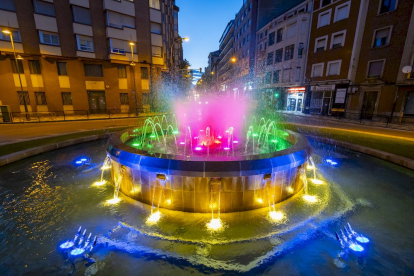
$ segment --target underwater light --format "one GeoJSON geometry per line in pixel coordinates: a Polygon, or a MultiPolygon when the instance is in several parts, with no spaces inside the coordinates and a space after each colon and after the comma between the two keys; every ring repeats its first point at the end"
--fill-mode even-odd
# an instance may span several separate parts
{"type": "Polygon", "coordinates": [[[325,160],[327,163],[331,163],[333,161],[331,159],[327,159],[325,160]]]}
{"type": "Polygon", "coordinates": [[[167,199],[166,202],[169,206],[170,205],[172,201],[170,200],[172,199],[167,199]]]}
{"type": "Polygon", "coordinates": [[[253,135],[254,137],[258,136],[258,134],[254,133],[253,135]]]}
{"type": "Polygon", "coordinates": [[[273,140],[270,142],[277,143],[277,140],[273,140]]]}
{"type": "Polygon", "coordinates": [[[110,169],[110,166],[105,165],[101,167],[101,171],[102,170],[110,169]]]}
{"type": "Polygon", "coordinates": [[[152,224],[156,223],[160,220],[161,216],[161,214],[158,210],[157,212],[153,213],[148,217],[146,221],[148,224],[152,224]]]}
{"type": "Polygon", "coordinates": [[[202,150],[202,147],[196,147],[195,150],[200,151],[202,150]]]}
{"type": "Polygon", "coordinates": [[[180,142],[181,145],[185,145],[185,142],[180,142]]]}
{"type": "Polygon", "coordinates": [[[222,136],[218,135],[220,136],[217,136],[218,139],[222,139],[222,136]]]}
{"type": "Polygon", "coordinates": [[[76,256],[81,254],[85,252],[85,249],[83,248],[77,248],[73,249],[70,253],[71,255],[76,256]]]}
{"type": "Polygon", "coordinates": [[[214,144],[221,144],[221,141],[217,140],[213,141],[216,143],[214,144]]]}
{"type": "Polygon", "coordinates": [[[338,163],[334,161],[333,161],[329,164],[333,165],[337,165],[338,163]]]}
{"type": "Polygon", "coordinates": [[[139,143],[133,143],[135,144],[131,144],[136,147],[140,145],[139,143]]]}
{"type": "Polygon", "coordinates": [[[101,186],[105,184],[107,182],[104,180],[100,181],[97,181],[92,184],[92,186],[101,186]]]}
{"type": "Polygon", "coordinates": [[[324,183],[322,180],[317,179],[313,178],[312,180],[311,178],[311,181],[313,184],[320,185],[324,183]]]}
{"type": "Polygon", "coordinates": [[[218,218],[214,219],[214,217],[208,224],[207,222],[207,227],[212,230],[217,230],[221,228],[222,227],[221,220],[218,218]]]}
{"type": "Polygon", "coordinates": [[[356,238],[357,241],[363,243],[368,243],[369,241],[369,239],[365,237],[361,236],[360,236],[356,238]]]}
{"type": "Polygon", "coordinates": [[[179,134],[179,132],[180,131],[176,130],[171,133],[175,134],[179,134]]]}
{"type": "Polygon", "coordinates": [[[232,142],[235,143],[237,143],[235,144],[239,143],[236,139],[235,141],[232,142]]]}
{"type": "Polygon", "coordinates": [[[258,203],[262,204],[263,202],[264,201],[260,198],[259,198],[257,199],[256,199],[258,203]]]}
{"type": "Polygon", "coordinates": [[[74,247],[74,242],[72,241],[68,241],[60,245],[60,248],[63,249],[67,249],[72,247],[73,245],[74,247]]]}
{"type": "Polygon", "coordinates": [[[280,220],[284,218],[284,214],[280,212],[272,211],[268,213],[270,214],[269,215],[272,220],[280,220]]]}
{"type": "Polygon", "coordinates": [[[225,147],[224,150],[229,150],[230,148],[229,147],[225,147]]]}
{"type": "Polygon", "coordinates": [[[149,136],[151,137],[149,138],[153,138],[157,137],[153,134],[149,136]]]}
{"type": "Polygon", "coordinates": [[[308,195],[304,195],[303,198],[307,201],[313,203],[318,201],[316,196],[308,195]]]}
{"type": "Polygon", "coordinates": [[[85,162],[88,160],[86,158],[82,158],[81,160],[80,158],[80,161],[85,162]]]}
{"type": "Polygon", "coordinates": [[[294,191],[295,190],[291,187],[288,187],[287,190],[289,193],[293,193],[294,191]]]}
{"type": "Polygon", "coordinates": [[[118,198],[113,198],[106,201],[108,204],[116,204],[120,202],[120,199],[118,198]]]}
{"type": "Polygon", "coordinates": [[[77,161],[74,163],[78,164],[82,164],[84,162],[82,161],[77,161]]]}
{"type": "Polygon", "coordinates": [[[359,252],[363,251],[364,249],[361,245],[353,243],[348,247],[351,249],[351,250],[359,252]]]}
{"type": "Polygon", "coordinates": [[[227,133],[229,133],[229,130],[224,131],[227,133]]]}

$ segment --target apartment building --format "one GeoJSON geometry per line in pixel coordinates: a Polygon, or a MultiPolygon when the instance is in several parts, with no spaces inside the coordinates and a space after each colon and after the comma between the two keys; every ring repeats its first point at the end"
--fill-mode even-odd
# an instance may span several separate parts
{"type": "Polygon", "coordinates": [[[272,107],[278,110],[297,111],[302,111],[305,91],[304,83],[304,79],[308,46],[308,42],[312,8],[312,0],[302,2],[273,19],[263,27],[257,31],[256,55],[255,84],[256,92],[262,97],[266,97],[268,102],[272,102],[272,107]]]}
{"type": "Polygon", "coordinates": [[[218,72],[217,81],[220,91],[227,91],[229,88],[229,83],[232,78],[233,74],[234,67],[232,63],[236,61],[233,57],[234,29],[234,20],[230,20],[225,29],[219,41],[219,50],[220,52],[219,57],[218,72]]]}
{"type": "Polygon", "coordinates": [[[367,2],[366,17],[362,30],[363,34],[355,78],[355,83],[349,91],[348,98],[347,113],[361,119],[389,119],[392,115],[395,121],[414,121],[414,76],[412,72],[414,56],[414,18],[413,1],[402,1],[372,0],[367,2]]]}
{"type": "Polygon", "coordinates": [[[172,58],[176,60],[182,58],[182,48],[176,45],[178,34],[178,9],[173,0],[65,0],[59,1],[47,0],[0,0],[0,27],[1,31],[11,31],[17,57],[15,61],[9,33],[0,32],[0,101],[13,112],[40,112],[51,111],[72,114],[80,110],[91,113],[114,112],[131,112],[137,108],[141,108],[149,103],[151,82],[155,81],[162,71],[167,70],[172,58]],[[170,53],[175,50],[175,54],[170,53]]]}

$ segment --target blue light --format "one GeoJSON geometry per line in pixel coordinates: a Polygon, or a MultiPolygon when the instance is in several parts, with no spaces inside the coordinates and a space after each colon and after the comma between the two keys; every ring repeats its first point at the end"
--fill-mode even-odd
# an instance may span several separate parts
{"type": "Polygon", "coordinates": [[[354,251],[358,252],[362,252],[364,249],[361,245],[357,244],[354,244],[354,243],[350,245],[349,248],[354,251]]]}
{"type": "Polygon", "coordinates": [[[77,161],[74,163],[78,164],[82,164],[84,162],[82,161],[77,161]]]}
{"type": "Polygon", "coordinates": [[[61,250],[62,249],[66,249],[70,248],[75,244],[71,241],[68,241],[60,245],[61,250]]]}
{"type": "Polygon", "coordinates": [[[331,165],[337,165],[338,163],[334,161],[330,162],[331,165]]]}
{"type": "Polygon", "coordinates": [[[369,241],[369,239],[365,237],[361,236],[359,237],[357,237],[356,240],[361,243],[368,243],[369,241]]]}
{"type": "Polygon", "coordinates": [[[328,163],[332,163],[332,161],[333,160],[329,159],[324,160],[328,163]]]}
{"type": "Polygon", "coordinates": [[[88,160],[86,158],[82,158],[81,160],[80,158],[80,161],[85,162],[88,160]]]}
{"type": "Polygon", "coordinates": [[[77,248],[73,249],[70,253],[71,255],[76,256],[81,254],[85,252],[85,249],[81,248],[77,248]]]}

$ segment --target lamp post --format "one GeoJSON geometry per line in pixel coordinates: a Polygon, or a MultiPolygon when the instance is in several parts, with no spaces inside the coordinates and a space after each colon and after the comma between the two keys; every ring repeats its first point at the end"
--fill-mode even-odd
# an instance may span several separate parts
{"type": "MultiPolygon", "coordinates": [[[[10,37],[11,42],[14,56],[14,59],[17,71],[20,84],[21,91],[22,93],[25,110],[25,112],[28,113],[28,109],[26,100],[25,95],[23,91],[23,87],[20,74],[20,71],[17,60],[19,59],[23,59],[19,56],[16,56],[16,55],[13,38],[12,33],[11,31],[7,30],[6,30],[1,31],[5,34],[8,34],[10,37]]],[[[28,119],[27,115],[26,113],[26,119],[27,117],[28,119]]]]}
{"type": "Polygon", "coordinates": [[[172,71],[173,67],[173,48],[176,42],[181,41],[179,40],[184,41],[189,41],[189,38],[187,37],[181,38],[183,37],[178,36],[178,37],[174,39],[172,44],[170,48],[170,71],[172,71]]]}
{"type": "Polygon", "coordinates": [[[136,89],[135,72],[135,65],[136,65],[133,60],[134,56],[134,50],[133,48],[135,44],[134,42],[129,42],[129,44],[131,48],[131,61],[130,65],[132,70],[133,80],[133,89],[135,101],[135,115],[138,116],[138,107],[137,94],[136,89]]]}

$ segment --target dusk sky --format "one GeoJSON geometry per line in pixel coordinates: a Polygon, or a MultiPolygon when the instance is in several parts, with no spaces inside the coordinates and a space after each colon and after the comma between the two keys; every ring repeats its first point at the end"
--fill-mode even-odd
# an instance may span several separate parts
{"type": "Polygon", "coordinates": [[[208,53],[219,49],[219,40],[227,24],[235,15],[241,7],[243,2],[242,0],[177,0],[176,5],[180,8],[179,17],[179,34],[183,37],[189,37],[191,41],[183,43],[184,51],[184,56],[190,63],[192,68],[197,69],[206,67],[208,63],[208,53]]]}

